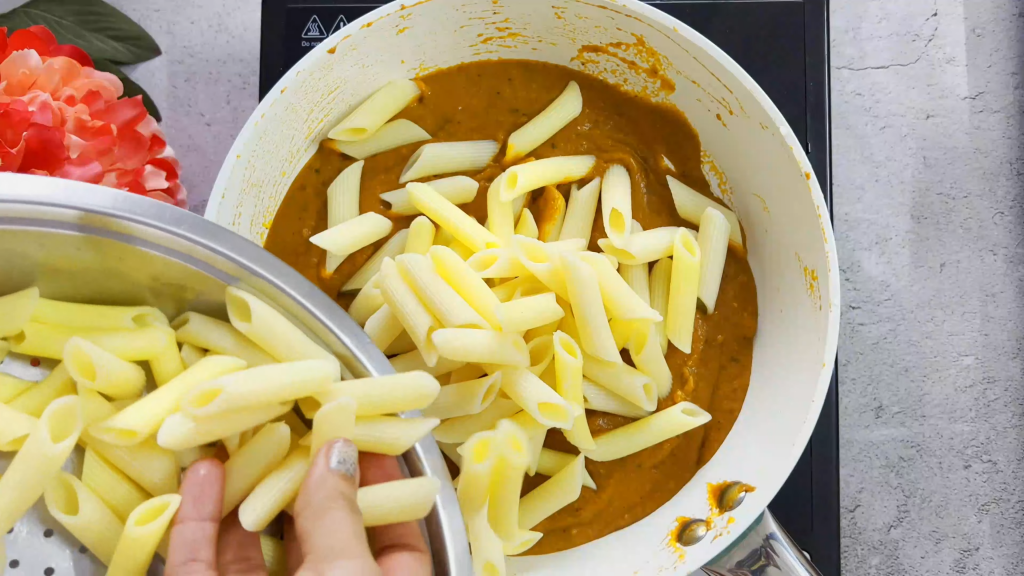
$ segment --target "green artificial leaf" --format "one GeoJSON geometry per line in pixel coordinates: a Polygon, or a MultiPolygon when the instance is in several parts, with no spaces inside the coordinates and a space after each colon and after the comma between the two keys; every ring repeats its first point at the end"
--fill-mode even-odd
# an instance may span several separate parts
{"type": "Polygon", "coordinates": [[[52,32],[60,44],[74,44],[86,51],[94,60],[101,59],[123,65],[143,62],[159,56],[161,52],[156,42],[145,30],[126,15],[102,0],[32,0],[0,16],[0,27],[7,27],[9,31],[26,28],[33,25],[44,25],[52,32]]]}
{"type": "Polygon", "coordinates": [[[124,88],[123,97],[132,97],[137,95],[141,95],[145,106],[147,110],[158,122],[162,120],[160,113],[154,101],[146,91],[129,77],[116,65],[108,61],[94,58],[95,69],[115,74],[122,81],[124,88]]]}

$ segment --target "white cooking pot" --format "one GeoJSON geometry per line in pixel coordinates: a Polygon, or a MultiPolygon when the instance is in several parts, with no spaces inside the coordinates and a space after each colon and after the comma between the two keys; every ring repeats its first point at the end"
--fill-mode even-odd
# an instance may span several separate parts
{"type": "MultiPolygon", "coordinates": [[[[839,324],[839,273],[834,239],[824,199],[807,157],[777,107],[738,65],[703,36],[659,10],[633,0],[426,0],[407,6],[393,2],[358,19],[313,50],[280,80],[245,124],[219,175],[205,216],[261,244],[289,185],[329,130],[351,108],[388,80],[412,77],[434,69],[482,59],[511,58],[541,60],[577,68],[680,108],[698,132],[704,151],[704,171],[715,192],[737,212],[746,233],[748,256],[756,281],[760,315],[749,390],[735,426],[717,453],[675,497],[642,521],[588,544],[556,554],[510,559],[510,571],[517,574],[655,574],[692,572],[722,553],[756,522],[789,475],[815,427],[833,368],[839,324]],[[716,520],[709,536],[683,551],[672,545],[678,517],[703,518],[709,515],[708,484],[739,480],[757,487],[736,510],[716,520]],[[582,49],[585,45],[606,46],[613,55],[582,49]]],[[[772,546],[775,537],[769,536],[754,544],[772,546]]]]}

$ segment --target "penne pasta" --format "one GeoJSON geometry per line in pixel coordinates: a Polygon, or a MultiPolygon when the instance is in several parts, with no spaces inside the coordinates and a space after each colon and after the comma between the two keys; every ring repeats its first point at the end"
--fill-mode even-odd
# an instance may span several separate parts
{"type": "Polygon", "coordinates": [[[520,368],[503,368],[501,372],[501,389],[527,413],[547,428],[571,429],[576,413],[573,406],[549,387],[535,375],[528,370],[520,368]]]}
{"type": "MultiPolygon", "coordinates": [[[[473,201],[478,193],[480,185],[476,180],[467,176],[451,176],[427,182],[437,193],[453,204],[458,205],[465,204],[473,201]]],[[[401,216],[408,216],[421,214],[420,210],[413,205],[407,189],[404,187],[399,189],[379,194],[380,198],[390,204],[390,213],[401,216]]]]}
{"type": "Polygon", "coordinates": [[[433,245],[436,229],[432,222],[426,217],[421,215],[415,218],[410,225],[409,229],[409,234],[404,253],[425,255],[431,246],[433,245]]]}
{"type": "Polygon", "coordinates": [[[20,449],[29,435],[38,425],[38,419],[13,409],[0,402],[0,451],[7,452],[12,452],[20,449]]]}
{"type": "Polygon", "coordinates": [[[606,171],[603,178],[601,194],[602,218],[606,234],[611,241],[616,243],[624,240],[631,235],[632,211],[632,193],[630,176],[625,167],[614,163],[606,171]]]}
{"type": "Polygon", "coordinates": [[[617,272],[609,260],[599,254],[591,252],[581,252],[578,257],[594,270],[606,310],[609,317],[625,320],[638,320],[657,321],[663,318],[655,311],[638,295],[632,289],[617,272]]]}
{"type": "Polygon", "coordinates": [[[423,415],[443,420],[480,413],[494,401],[500,388],[501,372],[471,380],[464,381],[441,387],[433,403],[423,409],[423,415]]]}
{"type": "Polygon", "coordinates": [[[9,407],[19,412],[38,418],[54,400],[66,396],[74,395],[76,391],[74,382],[64,364],[60,362],[43,381],[31,385],[23,392],[16,396],[7,403],[9,407]]]}
{"type": "Polygon", "coordinates": [[[529,371],[538,377],[545,372],[553,360],[554,352],[553,340],[551,334],[537,337],[530,341],[527,345],[530,355],[530,362],[529,371]]]}
{"type": "Polygon", "coordinates": [[[431,339],[431,335],[439,328],[438,322],[419,298],[403,277],[394,260],[387,258],[382,264],[378,280],[383,298],[418,348],[418,351],[428,366],[435,366],[438,360],[438,353],[431,339]]]}
{"type": "Polygon", "coordinates": [[[514,162],[524,157],[553,136],[560,130],[566,126],[582,112],[583,100],[578,84],[571,80],[561,94],[539,114],[509,136],[505,159],[506,164],[514,162]]]}
{"type": "Polygon", "coordinates": [[[656,383],[659,398],[665,398],[671,392],[673,379],[672,373],[664,355],[662,354],[656,329],[653,325],[649,325],[646,330],[640,330],[634,333],[628,346],[632,361],[637,370],[651,378],[656,383]]]}
{"type": "Polygon", "coordinates": [[[257,484],[238,507],[238,516],[242,527],[251,532],[263,531],[275,517],[296,497],[310,465],[310,449],[303,446],[295,446],[282,462],[257,484]]]}
{"type": "MultiPolygon", "coordinates": [[[[618,271],[620,275],[626,283],[640,298],[645,304],[650,305],[649,269],[646,263],[644,264],[619,264],[618,271]]],[[[635,238],[639,234],[643,232],[641,225],[635,220],[632,221],[631,238],[635,238]]],[[[613,256],[606,253],[605,256],[613,256]]]]}
{"type": "Polygon", "coordinates": [[[196,419],[183,412],[176,412],[165,419],[157,432],[156,439],[158,445],[168,450],[182,450],[206,444],[270,421],[291,410],[293,402],[278,404],[271,404],[234,411],[217,413],[214,417],[196,419]]]}
{"type": "Polygon", "coordinates": [[[393,416],[368,416],[366,417],[357,417],[355,427],[351,439],[360,452],[367,452],[397,456],[402,454],[437,427],[440,422],[437,418],[404,418],[393,416]]]}
{"type": "Polygon", "coordinates": [[[185,343],[180,347],[180,352],[182,360],[186,369],[189,368],[206,356],[208,352],[191,344],[185,343]]]}
{"type": "Polygon", "coordinates": [[[245,369],[246,365],[243,360],[228,356],[213,355],[205,357],[170,382],[148,394],[130,406],[103,420],[89,427],[89,434],[105,442],[115,445],[128,446],[140,443],[154,434],[166,418],[176,411],[183,398],[191,391],[204,383],[245,369]]]}
{"type": "Polygon", "coordinates": [[[374,346],[381,350],[386,350],[400,334],[404,333],[404,328],[400,321],[387,304],[385,304],[366,321],[364,326],[364,330],[374,346]]]}
{"type": "Polygon", "coordinates": [[[273,357],[280,362],[317,359],[326,360],[334,366],[334,379],[339,379],[341,375],[341,365],[337,358],[317,344],[300,329],[267,303],[253,295],[234,287],[229,287],[226,291],[226,303],[228,315],[232,325],[273,357]]]}
{"type": "Polygon", "coordinates": [[[468,381],[487,375],[487,371],[477,364],[467,364],[451,372],[450,377],[450,384],[468,381]]]}
{"type": "Polygon", "coordinates": [[[224,494],[222,504],[222,517],[226,516],[232,511],[248,496],[261,480],[277,468],[287,455],[291,445],[291,429],[284,422],[274,422],[266,425],[224,463],[224,494]]]}
{"type": "Polygon", "coordinates": [[[500,144],[492,140],[480,140],[476,141],[450,142],[440,142],[422,145],[410,158],[399,177],[399,183],[403,184],[431,176],[461,172],[472,172],[481,170],[489,164],[500,148],[500,144]]]}
{"type": "Polygon", "coordinates": [[[311,237],[309,241],[315,245],[326,250],[330,254],[344,258],[351,254],[384,238],[391,232],[393,225],[389,218],[373,212],[367,212],[330,228],[311,237]]]}
{"type": "MultiPolygon", "coordinates": [[[[385,242],[342,287],[341,291],[346,292],[359,290],[362,294],[362,289],[370,284],[370,280],[376,276],[384,259],[389,258],[394,258],[405,252],[408,245],[409,229],[404,229],[398,231],[385,242]]],[[[357,308],[354,300],[351,310],[357,308]]],[[[351,315],[358,320],[357,316],[350,311],[351,315]]]]}
{"type": "Polygon", "coordinates": [[[512,416],[509,420],[519,426],[527,436],[528,440],[528,452],[529,458],[526,472],[531,476],[535,474],[549,427],[541,423],[527,412],[523,411],[512,416]]]}
{"type": "Polygon", "coordinates": [[[583,452],[587,458],[601,462],[613,460],[635,453],[704,424],[711,420],[711,416],[701,408],[689,402],[681,402],[639,420],[603,434],[595,439],[596,449],[583,452]]]}
{"type": "Polygon", "coordinates": [[[657,387],[651,378],[636,369],[622,362],[614,363],[602,360],[584,353],[583,358],[583,375],[595,383],[606,388],[647,411],[653,410],[657,407],[658,393],[657,387]]]}
{"type": "Polygon", "coordinates": [[[566,211],[566,200],[554,186],[545,186],[543,193],[536,203],[540,216],[538,228],[538,239],[543,242],[555,242],[559,240],[559,236],[563,225],[566,211]]]}
{"type": "Polygon", "coordinates": [[[488,504],[488,519],[495,532],[502,541],[504,552],[509,555],[521,553],[533,545],[540,537],[540,533],[532,533],[519,529],[519,501],[523,480],[529,460],[528,439],[521,428],[509,420],[501,420],[495,430],[496,435],[495,448],[499,452],[493,469],[488,504]]]}
{"type": "Polygon", "coordinates": [[[259,536],[260,540],[261,549],[268,576],[285,576],[288,574],[287,561],[287,556],[284,542],[281,539],[261,533],[259,536]]]}
{"type": "Polygon", "coordinates": [[[581,188],[574,187],[570,193],[562,226],[558,239],[562,241],[574,239],[581,239],[589,243],[600,197],[602,179],[598,177],[581,188]]]}
{"type": "Polygon", "coordinates": [[[180,411],[194,418],[205,419],[223,414],[275,405],[314,395],[326,389],[336,378],[333,364],[323,360],[302,360],[258,367],[236,372],[199,384],[180,398],[180,411]]]}
{"type": "Polygon", "coordinates": [[[586,409],[604,412],[630,418],[638,419],[650,415],[653,411],[644,409],[629,401],[615,393],[584,378],[582,386],[586,409]]]}
{"type": "Polygon", "coordinates": [[[167,317],[158,309],[150,306],[113,306],[72,303],[39,298],[31,314],[31,320],[38,323],[88,329],[125,329],[140,328],[152,325],[168,325],[167,317]]]}
{"type": "Polygon", "coordinates": [[[555,250],[549,245],[536,240],[518,236],[513,238],[513,247],[523,265],[529,272],[558,296],[564,299],[568,299],[568,289],[563,269],[559,262],[559,252],[555,250]]]}
{"type": "Polygon", "coordinates": [[[305,436],[311,431],[303,422],[294,411],[286,413],[280,418],[276,420],[286,424],[290,429],[293,436],[297,439],[305,436]]]}
{"type": "Polygon", "coordinates": [[[177,341],[207,350],[213,353],[240,358],[250,367],[273,363],[275,359],[245,336],[229,323],[193,312],[187,312],[174,320],[170,326],[176,331],[177,341]]]}
{"type": "Polygon", "coordinates": [[[567,440],[579,449],[593,449],[593,441],[584,409],[585,404],[582,386],[583,378],[583,354],[576,341],[563,332],[559,331],[552,336],[556,392],[572,406],[575,412],[571,427],[562,431],[567,440]]]}
{"type": "MultiPolygon", "coordinates": [[[[85,444],[136,482],[150,494],[157,495],[175,492],[178,488],[179,469],[174,453],[159,446],[152,437],[130,446],[120,446],[105,442],[94,436],[88,428],[81,434],[85,444]]],[[[113,408],[108,406],[108,414],[113,414],[113,408]]]]}
{"type": "Polygon", "coordinates": [[[124,360],[133,361],[149,360],[157,356],[168,347],[175,347],[173,331],[166,327],[157,325],[136,329],[114,330],[95,330],[74,328],[30,322],[23,327],[22,332],[10,338],[11,351],[29,356],[58,359],[63,357],[64,348],[70,339],[77,336],[89,341],[124,360]]]}
{"type": "Polygon", "coordinates": [[[134,510],[125,522],[124,530],[118,542],[109,566],[108,574],[117,575],[142,575],[146,574],[158,547],[181,503],[181,496],[176,494],[166,494],[149,499],[134,510]]]}
{"type": "Polygon", "coordinates": [[[150,497],[148,493],[121,471],[106,460],[91,447],[86,448],[82,467],[81,482],[103,501],[106,505],[123,523],[134,509],[150,497]]]}
{"type": "Polygon", "coordinates": [[[25,441],[23,447],[15,456],[0,479],[0,534],[6,534],[43,493],[45,486],[56,476],[76,444],[82,429],[79,400],[74,396],[57,399],[48,406],[25,441]]]}
{"type": "Polygon", "coordinates": [[[385,355],[390,357],[408,353],[416,350],[416,345],[406,331],[405,333],[404,328],[399,335],[391,344],[384,349],[385,355]]]}
{"type": "Polygon", "coordinates": [[[666,333],[669,341],[683,352],[689,354],[691,349],[698,294],[701,254],[697,240],[689,229],[681,229],[676,238],[673,253],[668,309],[665,319],[666,333]]]}
{"type": "Polygon", "coordinates": [[[384,305],[384,301],[379,288],[372,286],[367,286],[361,289],[348,308],[347,312],[360,326],[364,326],[368,319],[384,305]]]}
{"type": "Polygon", "coordinates": [[[468,264],[449,248],[441,246],[433,246],[428,253],[438,275],[461,296],[493,329],[497,329],[501,326],[496,313],[499,300],[483,280],[477,276],[468,264]]]}
{"type": "Polygon", "coordinates": [[[572,462],[549,479],[521,498],[519,505],[519,528],[529,530],[551,515],[578,499],[582,490],[584,475],[584,455],[579,455],[572,462]]]}
{"type": "Polygon", "coordinates": [[[21,379],[4,373],[0,373],[0,403],[7,403],[13,400],[19,395],[35,385],[36,383],[21,379]]]}
{"type": "Polygon", "coordinates": [[[359,488],[356,495],[357,503],[361,513],[364,527],[372,527],[417,521],[425,517],[429,514],[440,491],[441,484],[437,478],[427,476],[395,480],[359,488]]]}
{"type": "Polygon", "coordinates": [[[745,254],[742,230],[735,213],[716,201],[696,191],[672,176],[667,176],[667,180],[677,212],[687,222],[695,226],[699,226],[700,220],[707,208],[716,208],[726,219],[730,224],[729,239],[729,244],[741,254],[745,254]]]}
{"type": "Polygon", "coordinates": [[[489,325],[438,273],[431,259],[426,256],[418,254],[406,254],[395,259],[399,273],[431,314],[444,326],[450,328],[473,328],[488,329],[489,325]]]}
{"type": "Polygon", "coordinates": [[[449,231],[455,239],[464,244],[475,252],[489,248],[501,246],[501,240],[496,236],[474,219],[438,193],[429,185],[412,182],[407,185],[411,203],[432,220],[439,226],[449,231]]]}
{"type": "Polygon", "coordinates": [[[634,333],[645,330],[654,323],[643,320],[630,320],[612,319],[609,324],[617,347],[621,350],[627,346],[633,337],[634,333]]]}
{"type": "Polygon", "coordinates": [[[433,332],[432,341],[439,354],[446,358],[467,363],[492,364],[507,366],[528,367],[530,361],[528,348],[522,337],[516,334],[497,332],[490,330],[447,328],[433,332]]]}
{"type": "Polygon", "coordinates": [[[502,419],[510,417],[522,411],[521,407],[512,400],[497,397],[488,407],[476,414],[458,417],[450,418],[433,430],[433,436],[438,442],[455,443],[464,443],[475,433],[491,429],[502,419]]]}
{"type": "Polygon", "coordinates": [[[434,366],[428,366],[419,349],[394,357],[389,360],[393,368],[396,372],[403,373],[418,370],[422,370],[435,377],[440,377],[453,371],[465,365],[465,362],[456,361],[445,358],[439,358],[434,366]]]}
{"type": "MultiPolygon", "coordinates": [[[[575,462],[577,455],[575,455],[544,448],[541,452],[536,472],[542,475],[551,477],[575,462]]],[[[582,486],[597,490],[596,485],[584,466],[582,473],[582,486]]]]}
{"type": "Polygon", "coordinates": [[[464,518],[486,507],[498,454],[496,432],[492,430],[486,430],[474,434],[456,450],[460,460],[460,480],[457,486],[457,495],[464,518]]]}
{"type": "Polygon", "coordinates": [[[14,336],[21,332],[29,322],[40,299],[38,288],[33,286],[29,288],[0,297],[0,338],[4,338],[14,336]]]}
{"type": "MultiPolygon", "coordinates": [[[[546,286],[537,279],[531,274],[527,274],[499,284],[490,289],[492,293],[497,299],[499,303],[511,302],[517,293],[530,292],[537,290],[548,290],[546,286]]],[[[498,329],[501,329],[499,323],[498,329]]]]}
{"type": "MultiPolygon", "coordinates": [[[[663,318],[667,317],[671,275],[672,271],[672,259],[665,258],[658,261],[651,269],[650,278],[651,305],[663,318]]],[[[654,324],[661,345],[662,355],[667,353],[668,340],[665,321],[663,320],[654,324]]]]}
{"type": "Polygon", "coordinates": [[[578,329],[579,343],[585,352],[608,362],[622,362],[612,335],[599,286],[598,273],[591,267],[572,254],[562,254],[561,264],[564,271],[573,318],[578,329]]]}
{"type": "Polygon", "coordinates": [[[580,156],[564,156],[547,158],[517,165],[510,168],[503,174],[500,197],[504,201],[510,201],[531,191],[545,187],[573,182],[585,177],[593,168],[597,158],[589,155],[580,156]]]}
{"type": "Polygon", "coordinates": [[[134,398],[141,395],[147,382],[144,370],[136,364],[122,360],[92,343],[75,336],[68,341],[64,351],[64,365],[77,384],[98,391],[114,399],[134,398]]]}
{"type": "Polygon", "coordinates": [[[313,428],[310,443],[310,455],[311,461],[323,446],[327,442],[335,439],[351,437],[354,433],[357,402],[352,397],[340,397],[329,402],[324,402],[313,421],[313,428]]]}
{"type": "Polygon", "coordinates": [[[708,208],[701,218],[697,239],[700,250],[700,272],[698,284],[698,299],[704,303],[709,315],[714,313],[716,303],[721,283],[728,250],[729,236],[729,223],[721,212],[715,208],[708,208]]]}
{"type": "Polygon", "coordinates": [[[398,79],[389,82],[375,92],[351,112],[328,133],[328,138],[345,142],[355,142],[365,140],[373,136],[394,116],[420,97],[421,91],[419,87],[414,81],[406,79],[398,79]]]}
{"type": "Polygon", "coordinates": [[[487,194],[487,220],[486,225],[489,230],[505,244],[509,242],[513,233],[516,215],[511,201],[503,199],[501,195],[501,190],[505,175],[503,174],[495,178],[489,186],[487,194]]]}
{"type": "Polygon", "coordinates": [[[424,130],[413,122],[405,119],[397,119],[386,123],[369,136],[363,139],[355,141],[327,140],[325,145],[339,152],[360,160],[403,146],[414,143],[428,140],[432,137],[424,130]]]}
{"type": "Polygon", "coordinates": [[[680,228],[676,227],[662,227],[631,234],[629,237],[616,242],[608,238],[598,240],[599,247],[606,253],[616,258],[621,264],[632,265],[645,264],[672,255],[673,244],[680,228]]]}
{"type": "Polygon", "coordinates": [[[473,573],[483,575],[504,576],[506,572],[504,549],[502,541],[493,530],[488,521],[488,508],[486,500],[481,508],[471,513],[464,513],[468,538],[471,550],[473,573]]]}
{"type": "Polygon", "coordinates": [[[539,237],[539,229],[531,211],[527,208],[524,208],[519,218],[513,234],[524,236],[529,238],[536,239],[539,237]]]}
{"type": "Polygon", "coordinates": [[[105,504],[98,496],[74,476],[65,472],[59,472],[57,476],[48,484],[44,493],[44,499],[48,512],[56,520],[97,557],[103,564],[110,564],[119,540],[124,529],[124,524],[105,504]]]}
{"type": "Polygon", "coordinates": [[[415,371],[398,374],[350,380],[334,383],[314,396],[325,405],[336,400],[347,398],[355,400],[357,416],[370,416],[392,414],[425,409],[434,402],[442,388],[435,377],[423,371],[415,371]]]}
{"type": "Polygon", "coordinates": [[[508,248],[494,248],[480,251],[471,256],[466,262],[478,276],[485,279],[519,277],[530,273],[522,264],[514,251],[508,248]]]}
{"type": "Polygon", "coordinates": [[[181,356],[175,340],[175,332],[168,328],[164,330],[166,337],[165,343],[159,350],[156,355],[149,359],[148,361],[153,378],[157,386],[162,386],[183,372],[185,368],[183,360],[181,356]]]}
{"type": "MultiPolygon", "coordinates": [[[[328,209],[327,222],[328,230],[359,216],[359,201],[361,177],[364,162],[361,160],[350,165],[341,172],[329,186],[327,190],[327,205],[328,209]]],[[[332,274],[348,254],[339,254],[328,252],[325,267],[327,273],[332,274]]]]}

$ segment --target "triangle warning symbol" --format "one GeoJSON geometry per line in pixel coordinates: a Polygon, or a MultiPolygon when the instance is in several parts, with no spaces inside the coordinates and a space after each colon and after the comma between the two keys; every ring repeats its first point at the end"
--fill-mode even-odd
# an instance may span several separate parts
{"type": "Polygon", "coordinates": [[[344,27],[348,25],[348,22],[344,14],[341,14],[337,19],[329,34],[333,35],[344,27]]]}
{"type": "Polygon", "coordinates": [[[319,19],[316,15],[313,15],[302,32],[302,38],[326,38],[327,35],[319,19]]]}

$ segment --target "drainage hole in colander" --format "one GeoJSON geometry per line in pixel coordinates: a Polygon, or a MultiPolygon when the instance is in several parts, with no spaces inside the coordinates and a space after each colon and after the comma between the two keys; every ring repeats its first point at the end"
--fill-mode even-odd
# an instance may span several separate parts
{"type": "Polygon", "coordinates": [[[48,528],[44,530],[43,534],[44,538],[51,538],[55,532],[51,529],[48,528]]]}
{"type": "Polygon", "coordinates": [[[54,568],[50,567],[48,567],[43,571],[44,576],[52,576],[55,572],[54,568]]]}
{"type": "Polygon", "coordinates": [[[88,552],[88,548],[85,546],[83,545],[79,547],[79,552],[82,554],[87,554],[88,552]]]}
{"type": "Polygon", "coordinates": [[[20,561],[16,559],[11,559],[8,565],[11,569],[17,569],[20,565],[20,561]]]}

